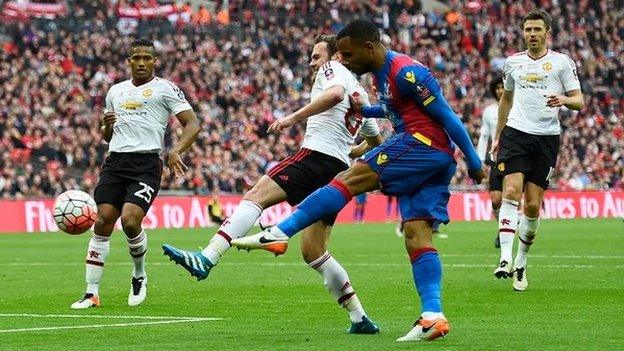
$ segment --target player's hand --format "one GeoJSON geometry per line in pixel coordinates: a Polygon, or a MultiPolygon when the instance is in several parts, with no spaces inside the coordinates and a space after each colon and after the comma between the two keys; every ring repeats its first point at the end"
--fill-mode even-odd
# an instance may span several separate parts
{"type": "Polygon", "coordinates": [[[483,181],[487,179],[488,174],[484,165],[480,169],[476,170],[469,170],[468,173],[470,178],[474,180],[477,184],[481,184],[482,182],[483,181]]]}
{"type": "Polygon", "coordinates": [[[289,116],[282,118],[278,119],[271,124],[268,129],[268,133],[269,132],[281,133],[284,130],[291,127],[296,123],[296,119],[292,116],[294,115],[289,115],[289,116]]]}
{"type": "Polygon", "coordinates": [[[492,144],[489,152],[493,161],[497,161],[496,160],[493,156],[497,155],[498,154],[499,144],[499,139],[494,139],[492,142],[492,144]]]}
{"type": "Polygon", "coordinates": [[[359,113],[361,112],[362,108],[365,104],[365,102],[363,96],[357,92],[356,92],[351,95],[349,95],[349,98],[352,109],[353,108],[354,112],[359,113]]]}
{"type": "Polygon", "coordinates": [[[549,107],[560,107],[566,104],[568,100],[568,97],[564,95],[546,95],[547,100],[546,101],[546,105],[549,107]]]}
{"type": "Polygon", "coordinates": [[[174,151],[173,151],[169,153],[168,157],[167,164],[170,170],[172,170],[176,178],[182,176],[184,173],[188,168],[183,162],[179,153],[174,151]]]}
{"type": "Polygon", "coordinates": [[[100,126],[112,126],[116,121],[116,115],[114,111],[108,111],[110,112],[105,112],[102,116],[100,120],[100,126]]]}

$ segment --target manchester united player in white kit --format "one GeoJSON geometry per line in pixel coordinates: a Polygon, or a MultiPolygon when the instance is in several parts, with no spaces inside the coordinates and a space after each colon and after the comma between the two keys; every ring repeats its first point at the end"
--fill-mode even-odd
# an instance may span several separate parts
{"type": "Polygon", "coordinates": [[[503,187],[503,198],[499,216],[499,233],[501,253],[499,264],[494,273],[497,278],[513,277],[513,290],[522,291],[527,290],[526,264],[527,254],[536,234],[539,222],[539,213],[544,194],[556,164],[561,130],[558,114],[559,109],[563,106],[569,109],[580,110],[584,104],[575,64],[567,55],[549,50],[546,45],[550,34],[551,17],[543,10],[533,10],[523,18],[523,33],[528,50],[508,57],[504,67],[504,91],[498,111],[497,139],[493,144],[492,151],[498,151],[496,168],[504,174],[503,187]],[[516,230],[518,230],[519,244],[513,267],[511,266],[513,241],[516,230]],[[524,193],[523,215],[518,223],[518,205],[524,193]]]}
{"type": "Polygon", "coordinates": [[[147,248],[147,236],[141,225],[143,219],[159,191],[162,171],[162,162],[159,155],[164,145],[164,134],[171,114],[175,115],[184,128],[177,143],[167,155],[168,166],[177,177],[187,170],[179,155],[190,147],[200,131],[199,123],[192,108],[179,88],[167,80],[154,76],[154,68],[157,58],[153,43],[144,39],[139,39],[132,43],[127,61],[133,78],[114,85],[107,92],[105,112],[100,121],[102,137],[109,143],[109,154],[104,162],[94,196],[98,209],[98,217],[95,223],[93,235],[89,242],[86,260],[86,278],[87,286],[85,296],[70,306],[74,309],[83,309],[100,305],[99,286],[106,258],[109,252],[109,240],[116,221],[120,216],[133,264],[132,279],[128,302],[130,306],[140,305],[145,299],[147,292],[147,276],[145,270],[145,255],[147,248]]]}
{"type": "MultiPolygon", "coordinates": [[[[330,182],[336,174],[347,169],[349,164],[349,157],[359,157],[368,149],[381,143],[378,126],[374,120],[362,119],[361,115],[352,112],[348,96],[357,93],[367,96],[365,91],[350,71],[338,62],[329,60],[336,52],[335,35],[322,35],[316,38],[311,57],[310,66],[314,82],[311,94],[311,102],[294,113],[273,123],[268,130],[278,132],[289,128],[297,122],[308,120],[303,145],[298,152],[282,161],[261,178],[245,196],[233,214],[223,223],[206,248],[200,252],[181,250],[169,245],[163,245],[164,253],[199,280],[205,279],[229,248],[231,240],[245,236],[266,208],[285,201],[295,206],[311,193],[330,182]],[[354,140],[360,129],[366,140],[352,149],[354,140]]],[[[367,316],[351,284],[346,271],[326,249],[331,227],[337,217],[331,216],[315,223],[306,229],[301,246],[303,257],[310,267],[320,273],[329,292],[348,313],[352,324],[348,333],[365,334],[377,333],[379,329],[367,316]]]]}

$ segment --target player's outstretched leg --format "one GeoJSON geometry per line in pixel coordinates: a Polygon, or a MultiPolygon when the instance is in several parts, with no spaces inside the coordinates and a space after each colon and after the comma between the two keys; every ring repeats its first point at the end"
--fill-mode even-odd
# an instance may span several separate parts
{"type": "Polygon", "coordinates": [[[292,214],[277,225],[263,231],[257,234],[237,239],[232,241],[232,245],[242,249],[250,250],[257,249],[263,249],[278,255],[285,253],[288,246],[288,240],[297,233],[322,218],[337,213],[350,201],[353,196],[345,184],[338,179],[334,179],[330,184],[318,189],[301,202],[297,208],[292,214]]]}
{"type": "Polygon", "coordinates": [[[432,232],[431,225],[425,221],[414,221],[405,224],[405,234],[406,248],[409,254],[412,267],[413,277],[416,288],[420,297],[422,314],[414,324],[413,328],[405,335],[396,340],[400,342],[428,340],[433,340],[446,335],[450,330],[450,325],[442,312],[441,295],[441,288],[442,266],[437,251],[432,245],[432,232]]]}
{"type": "Polygon", "coordinates": [[[200,251],[188,251],[179,249],[167,244],[163,246],[164,254],[180,265],[200,280],[205,279],[210,271],[216,266],[223,255],[230,249],[232,240],[246,235],[261,215],[263,208],[269,207],[286,200],[287,196],[284,190],[269,176],[264,175],[245,196],[234,211],[221,225],[217,233],[213,235],[207,247],[200,251]]]}
{"type": "Polygon", "coordinates": [[[210,271],[217,264],[219,260],[231,246],[230,241],[234,238],[245,235],[253,226],[262,213],[262,207],[254,202],[246,200],[242,200],[232,215],[222,224],[217,232],[212,238],[206,248],[201,251],[190,251],[179,249],[167,244],[162,246],[165,255],[188,271],[192,276],[196,277],[198,281],[207,278],[210,271]]]}
{"type": "Polygon", "coordinates": [[[207,278],[211,270],[215,265],[198,251],[190,251],[179,249],[167,244],[163,244],[162,247],[164,254],[177,264],[181,265],[186,270],[199,281],[207,278]]]}

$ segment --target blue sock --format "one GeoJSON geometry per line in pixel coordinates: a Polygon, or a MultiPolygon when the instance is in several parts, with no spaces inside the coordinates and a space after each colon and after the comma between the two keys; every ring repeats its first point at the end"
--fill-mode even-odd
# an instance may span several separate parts
{"type": "Polygon", "coordinates": [[[277,226],[283,233],[290,237],[317,221],[326,216],[337,213],[351,200],[352,196],[344,185],[340,182],[332,181],[331,183],[317,190],[311,194],[299,204],[296,210],[289,216],[280,222],[277,226]]]}
{"type": "Polygon", "coordinates": [[[425,248],[416,251],[410,254],[412,265],[413,276],[415,285],[420,297],[422,312],[442,312],[441,297],[441,288],[442,266],[437,251],[433,248],[425,248]]]}

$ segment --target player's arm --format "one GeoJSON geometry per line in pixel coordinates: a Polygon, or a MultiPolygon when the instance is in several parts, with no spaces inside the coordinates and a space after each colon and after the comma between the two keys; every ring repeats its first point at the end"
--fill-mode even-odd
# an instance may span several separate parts
{"type": "Polygon", "coordinates": [[[546,103],[548,107],[558,107],[565,106],[569,109],[574,110],[581,110],[584,105],[584,100],[580,89],[576,89],[565,93],[565,95],[548,95],[546,103]]]}
{"type": "Polygon", "coordinates": [[[404,67],[395,78],[397,86],[401,93],[411,98],[430,116],[439,122],[443,127],[453,142],[457,145],[465,155],[467,163],[469,176],[479,184],[486,176],[486,172],[469,135],[464,125],[443,96],[437,79],[431,74],[429,70],[422,66],[415,65],[404,67]]]}
{"type": "Polygon", "coordinates": [[[489,123],[486,123],[485,118],[485,114],[483,114],[481,120],[482,122],[479,134],[480,133],[477,146],[477,152],[480,159],[483,163],[486,159],[487,149],[487,145],[489,140],[490,130],[491,129],[489,123]]]}
{"type": "MultiPolygon", "coordinates": [[[[364,140],[360,144],[352,146],[350,152],[349,157],[353,158],[357,158],[363,155],[370,150],[375,147],[379,145],[383,142],[380,131],[380,129],[375,119],[364,118],[362,121],[361,131],[359,132],[364,136],[364,140]]],[[[368,105],[369,101],[367,100],[365,96],[356,92],[354,95],[358,96],[362,99],[364,99],[364,103],[368,105]]],[[[353,103],[352,106],[353,109],[353,103]]]]}
{"type": "Polygon", "coordinates": [[[482,164],[470,137],[464,125],[443,96],[437,79],[426,68],[419,66],[407,66],[400,71],[396,78],[397,86],[401,93],[413,99],[430,116],[438,121],[444,128],[454,143],[458,145],[466,157],[469,171],[476,171],[481,170],[482,164]]]}
{"type": "Polygon", "coordinates": [[[102,135],[102,137],[106,142],[110,142],[112,138],[113,130],[113,126],[116,121],[116,115],[113,109],[112,98],[110,95],[110,89],[107,93],[105,100],[105,108],[104,112],[98,122],[99,122],[100,131],[102,135]]]}
{"type": "Polygon", "coordinates": [[[182,133],[177,143],[173,147],[169,153],[167,159],[168,166],[174,173],[176,177],[183,175],[188,168],[181,159],[181,154],[190,147],[197,137],[201,129],[196,115],[192,109],[178,112],[176,116],[183,127],[182,133]]]}
{"type": "Polygon", "coordinates": [[[501,132],[507,122],[509,113],[513,105],[514,91],[505,89],[502,94],[501,99],[499,103],[497,129],[496,127],[495,139],[492,145],[492,152],[495,152],[498,145],[498,141],[500,137],[501,132]]]}
{"type": "Polygon", "coordinates": [[[192,109],[190,110],[182,111],[176,115],[176,117],[183,127],[182,134],[177,142],[172,149],[172,151],[181,154],[189,148],[196,139],[201,129],[199,121],[196,115],[192,109]]]}
{"type": "Polygon", "coordinates": [[[291,114],[272,123],[268,130],[276,132],[280,132],[285,129],[290,127],[296,123],[303,121],[312,116],[323,112],[331,108],[342,101],[344,99],[345,89],[342,85],[335,85],[325,90],[315,99],[303,107],[291,114]]]}
{"type": "Polygon", "coordinates": [[[351,73],[337,62],[330,61],[321,67],[317,73],[314,84],[319,84],[323,92],[309,103],[288,116],[277,120],[269,127],[269,131],[281,132],[283,130],[290,127],[296,123],[303,121],[312,116],[328,110],[344,100],[347,84],[347,78],[351,73]]]}

